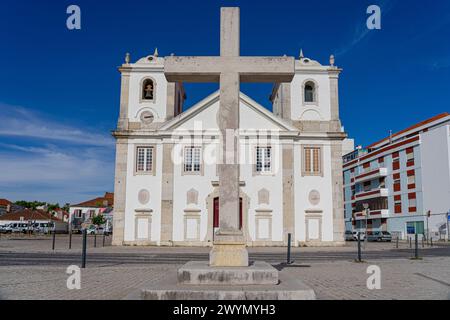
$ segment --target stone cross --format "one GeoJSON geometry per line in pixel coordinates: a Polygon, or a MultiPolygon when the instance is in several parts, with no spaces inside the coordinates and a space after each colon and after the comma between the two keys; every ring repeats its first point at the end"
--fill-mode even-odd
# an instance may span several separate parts
{"type": "Polygon", "coordinates": [[[295,62],[294,57],[248,57],[240,56],[240,12],[238,7],[221,8],[220,57],[202,56],[185,57],[171,56],[165,58],[165,76],[169,82],[220,82],[219,128],[221,135],[221,158],[219,162],[219,229],[214,238],[214,246],[210,256],[210,265],[215,266],[248,266],[248,255],[245,247],[246,241],[239,227],[239,213],[240,209],[239,192],[239,179],[238,146],[239,138],[237,132],[239,128],[239,104],[240,82],[290,82],[294,76],[295,62]]]}

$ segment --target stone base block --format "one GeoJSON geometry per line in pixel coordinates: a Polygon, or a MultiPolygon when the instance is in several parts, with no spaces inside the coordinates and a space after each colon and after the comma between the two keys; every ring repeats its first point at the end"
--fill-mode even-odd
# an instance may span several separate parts
{"type": "Polygon", "coordinates": [[[199,285],[203,284],[208,285],[277,285],[279,281],[278,276],[278,271],[268,263],[264,262],[254,262],[248,267],[212,267],[205,261],[192,261],[187,263],[178,270],[178,282],[182,284],[199,285]]]}
{"type": "MultiPolygon", "coordinates": [[[[226,286],[208,285],[191,285],[179,284],[173,275],[169,275],[165,278],[151,285],[151,287],[145,288],[140,292],[140,299],[145,300],[316,300],[315,292],[298,279],[279,273],[279,285],[230,285],[226,286]]],[[[136,299],[139,297],[131,296],[127,299],[136,299]]]]}
{"type": "Polygon", "coordinates": [[[228,243],[220,244],[214,243],[213,247],[210,253],[210,266],[225,267],[246,267],[249,265],[248,252],[245,243],[228,243]]]}

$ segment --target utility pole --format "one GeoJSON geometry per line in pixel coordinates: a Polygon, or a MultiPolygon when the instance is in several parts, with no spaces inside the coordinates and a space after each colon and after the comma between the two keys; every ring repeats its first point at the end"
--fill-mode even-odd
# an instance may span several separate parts
{"type": "Polygon", "coordinates": [[[368,216],[370,212],[369,204],[368,203],[364,203],[363,206],[365,210],[365,236],[364,240],[366,246],[367,243],[368,231],[368,216]]]}

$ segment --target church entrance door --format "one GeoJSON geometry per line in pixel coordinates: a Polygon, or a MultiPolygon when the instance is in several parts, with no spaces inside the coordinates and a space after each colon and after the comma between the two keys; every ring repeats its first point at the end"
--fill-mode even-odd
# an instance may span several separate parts
{"type": "MultiPolygon", "coordinates": [[[[219,219],[220,221],[219,214],[219,197],[215,197],[217,198],[214,198],[214,203],[213,230],[213,239],[216,232],[219,228],[219,219]]],[[[243,210],[242,203],[242,198],[240,198],[240,206],[239,223],[239,227],[241,231],[242,229],[242,214],[243,210]]]]}

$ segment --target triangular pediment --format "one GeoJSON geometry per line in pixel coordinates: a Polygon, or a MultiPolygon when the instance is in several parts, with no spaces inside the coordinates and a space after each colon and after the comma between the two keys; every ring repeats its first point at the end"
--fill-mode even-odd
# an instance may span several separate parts
{"type": "MultiPolygon", "coordinates": [[[[220,97],[219,91],[216,91],[187,110],[176,117],[170,120],[163,125],[159,130],[176,130],[180,129],[189,130],[196,128],[201,124],[202,130],[218,130],[218,123],[217,118],[219,109],[220,97]]],[[[288,131],[297,131],[297,129],[285,121],[281,119],[249,97],[241,92],[240,95],[240,129],[257,129],[288,131]]]]}

